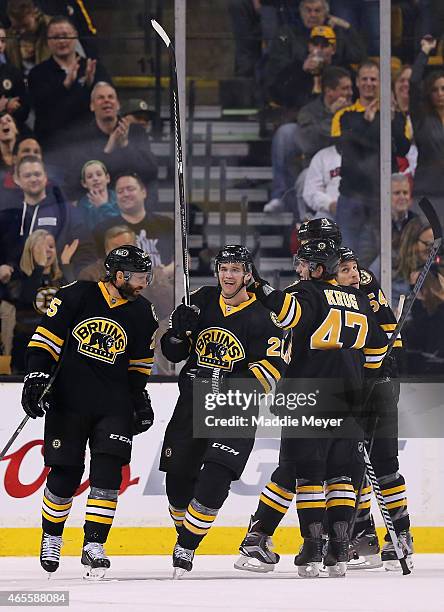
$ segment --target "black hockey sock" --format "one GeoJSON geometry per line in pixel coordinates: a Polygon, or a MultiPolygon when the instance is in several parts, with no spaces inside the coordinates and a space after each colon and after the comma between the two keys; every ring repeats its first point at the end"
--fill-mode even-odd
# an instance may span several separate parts
{"type": "Polygon", "coordinates": [[[260,495],[258,507],[253,517],[253,522],[260,521],[254,526],[257,530],[270,536],[274,534],[274,532],[290,507],[295,494],[294,491],[290,491],[271,480],[264,487],[260,495]]]}
{"type": "Polygon", "coordinates": [[[104,489],[100,489],[96,487],[91,487],[87,502],[86,513],[84,527],[85,540],[89,542],[94,542],[105,543],[112,524],[116,509],[117,504],[118,490],[104,489]]]}
{"type": "MultiPolygon", "coordinates": [[[[366,475],[358,508],[353,534],[353,536],[360,532],[369,530],[372,526],[371,513],[371,486],[367,476],[366,475]]],[[[358,490],[355,488],[355,494],[358,495],[358,490]]]]}
{"type": "Polygon", "coordinates": [[[72,505],[73,497],[61,497],[52,493],[46,485],[44,492],[42,504],[42,528],[44,532],[54,536],[61,536],[72,505]]]}
{"type": "Polygon", "coordinates": [[[353,514],[356,501],[356,497],[354,488],[350,478],[342,475],[341,477],[333,478],[326,481],[326,505],[328,517],[329,533],[336,522],[349,522],[353,514]]]}
{"type": "Polygon", "coordinates": [[[178,533],[183,523],[187,507],[194,495],[194,492],[196,481],[195,477],[190,478],[183,475],[179,475],[167,472],[166,477],[166,491],[169,503],[169,512],[172,520],[178,533]]]}
{"type": "Polygon", "coordinates": [[[309,527],[313,523],[322,523],[324,516],[326,504],[323,483],[319,481],[310,481],[306,479],[298,479],[296,491],[296,505],[299,521],[301,534],[303,538],[311,537],[309,527]]]}
{"type": "Polygon", "coordinates": [[[178,542],[183,548],[195,550],[208,532],[212,525],[217,515],[219,509],[215,509],[204,506],[195,499],[193,499],[188,506],[183,522],[183,526],[179,531],[178,542]]]}
{"type": "Polygon", "coordinates": [[[402,531],[409,529],[410,523],[407,504],[405,478],[398,472],[396,473],[378,477],[378,482],[389,512],[393,522],[396,533],[398,534],[402,531]]]}

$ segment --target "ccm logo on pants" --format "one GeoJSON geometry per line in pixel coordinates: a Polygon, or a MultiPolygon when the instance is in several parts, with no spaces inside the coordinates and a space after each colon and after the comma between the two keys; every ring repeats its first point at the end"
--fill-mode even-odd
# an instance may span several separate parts
{"type": "Polygon", "coordinates": [[[216,442],[212,444],[213,449],[214,448],[219,448],[220,450],[228,452],[230,454],[239,455],[239,451],[235,451],[235,450],[227,446],[220,443],[216,443],[216,442]]]}
{"type": "Polygon", "coordinates": [[[110,434],[109,438],[115,440],[116,440],[127,443],[130,445],[132,444],[132,441],[127,437],[121,435],[115,434],[110,434]]]}

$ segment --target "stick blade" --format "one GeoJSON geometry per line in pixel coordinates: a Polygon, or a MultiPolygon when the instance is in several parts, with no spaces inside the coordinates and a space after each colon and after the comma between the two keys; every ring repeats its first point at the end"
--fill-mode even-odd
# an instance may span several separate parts
{"type": "Polygon", "coordinates": [[[166,46],[169,47],[171,46],[171,41],[167,34],[163,28],[155,19],[151,19],[151,24],[153,28],[156,32],[162,39],[166,46]]]}
{"type": "Polygon", "coordinates": [[[421,210],[425,216],[432,229],[434,237],[434,240],[442,239],[442,227],[436,212],[433,206],[427,197],[423,197],[418,204],[421,210]]]}

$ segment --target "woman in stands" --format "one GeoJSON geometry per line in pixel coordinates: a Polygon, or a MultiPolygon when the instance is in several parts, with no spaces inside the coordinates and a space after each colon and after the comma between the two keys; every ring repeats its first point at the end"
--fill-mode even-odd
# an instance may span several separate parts
{"type": "Polygon", "coordinates": [[[61,255],[61,267],[58,262],[54,237],[45,230],[38,230],[29,235],[26,241],[20,263],[20,271],[17,278],[11,281],[11,292],[16,308],[16,324],[14,332],[11,361],[11,368],[13,373],[22,373],[24,369],[24,355],[26,347],[41,317],[46,311],[54,295],[62,284],[73,281],[74,277],[70,267],[70,260],[73,254],[72,250],[65,248],[61,255]]]}

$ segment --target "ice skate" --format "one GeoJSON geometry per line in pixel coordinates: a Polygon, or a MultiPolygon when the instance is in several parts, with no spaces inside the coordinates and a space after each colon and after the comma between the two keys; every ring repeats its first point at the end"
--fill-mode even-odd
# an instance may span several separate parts
{"type": "Polygon", "coordinates": [[[258,530],[257,531],[251,530],[258,526],[259,521],[253,521],[253,516],[250,521],[249,531],[242,542],[239,548],[241,555],[234,565],[236,569],[262,573],[266,573],[274,570],[276,564],[279,562],[280,556],[272,551],[273,546],[271,537],[264,533],[258,530]]]}
{"type": "Polygon", "coordinates": [[[369,569],[382,567],[382,563],[380,553],[380,548],[378,538],[373,526],[365,530],[359,532],[351,539],[349,546],[349,560],[347,566],[348,569],[369,569]]]}
{"type": "MultiPolygon", "coordinates": [[[[397,559],[395,549],[390,539],[383,547],[381,554],[382,563],[386,571],[401,571],[401,565],[397,559]]],[[[398,539],[402,550],[406,556],[407,565],[410,570],[414,568],[412,555],[414,551],[413,544],[413,539],[409,531],[401,531],[398,535],[398,539]]]]}
{"type": "Polygon", "coordinates": [[[173,566],[174,570],[173,575],[173,579],[179,579],[183,576],[185,572],[190,572],[192,569],[195,550],[189,549],[184,548],[177,543],[176,544],[173,553],[173,566]]]}
{"type": "Polygon", "coordinates": [[[310,538],[304,538],[304,541],[299,553],[294,559],[294,563],[298,568],[298,575],[303,578],[314,578],[319,576],[322,563],[322,557],[324,541],[322,537],[322,523],[313,523],[309,525],[310,538]]]}
{"type": "Polygon", "coordinates": [[[106,555],[103,544],[96,542],[86,542],[85,540],[82,551],[81,562],[85,567],[84,579],[99,580],[105,576],[106,571],[110,566],[110,561],[106,555]]]}
{"type": "Polygon", "coordinates": [[[341,577],[345,576],[347,568],[349,543],[348,536],[348,523],[344,521],[333,523],[334,536],[329,538],[327,552],[324,561],[329,577],[341,577]]]}
{"type": "Polygon", "coordinates": [[[43,532],[42,535],[40,555],[40,562],[42,567],[48,574],[48,578],[58,569],[60,560],[60,554],[62,543],[62,536],[54,536],[43,532]]]}

